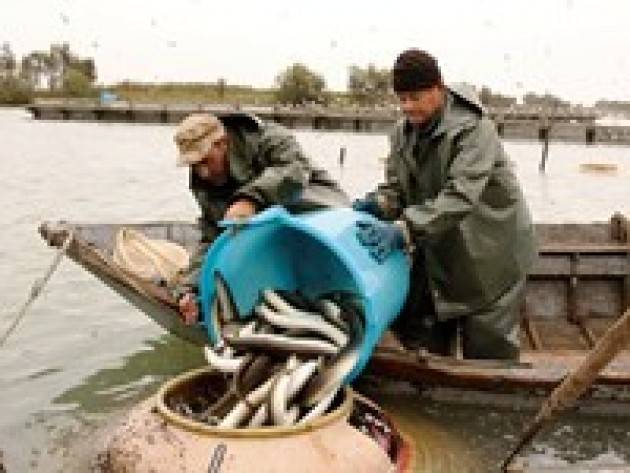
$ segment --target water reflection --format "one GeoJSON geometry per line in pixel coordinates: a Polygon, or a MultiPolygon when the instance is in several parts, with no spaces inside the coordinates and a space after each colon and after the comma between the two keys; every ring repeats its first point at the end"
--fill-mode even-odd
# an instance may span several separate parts
{"type": "MultiPolygon", "coordinates": [[[[0,444],[8,471],[84,471],[107,432],[134,404],[153,393],[164,379],[203,363],[200,350],[162,333],[152,322],[74,264],[65,261],[53,277],[48,288],[0,354],[0,444]]],[[[174,166],[175,154],[171,126],[46,122],[34,122],[22,111],[0,110],[0,139],[3,149],[0,161],[0,308],[0,327],[5,327],[35,278],[39,277],[53,256],[37,236],[37,225],[43,220],[110,222],[161,220],[194,220],[198,211],[188,191],[186,174],[174,166]]],[[[446,402],[411,391],[384,392],[365,390],[388,410],[416,440],[419,471],[449,472],[492,471],[515,441],[525,421],[534,415],[535,403],[520,412],[507,401],[503,406],[446,402]]],[[[551,144],[545,175],[539,173],[540,147],[539,143],[506,142],[536,221],[605,221],[617,210],[630,214],[630,147],[551,144]],[[615,164],[617,173],[606,175],[580,172],[581,162],[615,164]]],[[[629,418],[581,414],[567,417],[538,436],[527,458],[540,462],[627,460],[630,451],[629,418]]],[[[350,196],[358,196],[375,187],[382,178],[387,139],[385,135],[297,132],[297,138],[312,157],[340,180],[350,196]],[[339,149],[346,148],[343,170],[339,167],[339,149]]]]}
{"type": "Polygon", "coordinates": [[[200,348],[185,342],[169,334],[164,334],[156,340],[147,340],[145,349],[124,357],[120,366],[100,370],[89,376],[79,384],[72,387],[53,399],[53,405],[70,406],[75,410],[88,414],[93,413],[105,414],[123,409],[146,397],[167,379],[187,370],[201,366],[205,362],[200,348]]]}
{"type": "Polygon", "coordinates": [[[120,424],[131,407],[154,393],[164,381],[184,371],[200,366],[203,362],[201,350],[166,333],[155,340],[148,340],[141,350],[123,357],[119,366],[101,369],[77,383],[51,400],[50,405],[30,414],[24,423],[13,427],[26,442],[2,442],[8,452],[7,465],[8,471],[50,472],[55,471],[92,471],[97,455],[101,452],[110,433],[120,424]]]}
{"type": "MultiPolygon", "coordinates": [[[[544,398],[533,394],[499,394],[445,389],[430,389],[398,383],[386,383],[363,378],[359,388],[391,413],[401,428],[413,438],[416,444],[417,472],[453,473],[457,472],[478,473],[499,471],[499,466],[518,440],[525,425],[533,418],[544,398]]],[[[630,406],[627,401],[580,401],[578,411],[564,414],[540,432],[513,465],[516,472],[525,468],[560,468],[562,472],[593,468],[604,472],[606,468],[627,464],[630,459],[630,406]]]]}

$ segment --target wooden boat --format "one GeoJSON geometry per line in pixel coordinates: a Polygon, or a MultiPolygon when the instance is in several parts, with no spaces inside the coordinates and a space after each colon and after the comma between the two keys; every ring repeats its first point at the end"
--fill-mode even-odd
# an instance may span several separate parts
{"type": "MultiPolygon", "coordinates": [[[[551,388],[561,380],[570,368],[576,365],[606,329],[630,304],[630,224],[622,214],[614,214],[608,222],[581,224],[536,224],[539,257],[528,279],[525,300],[522,310],[522,353],[519,363],[508,363],[497,360],[469,360],[423,355],[383,345],[378,347],[371,359],[369,369],[374,375],[433,385],[489,390],[551,388]]],[[[192,251],[200,234],[193,223],[160,222],[140,224],[41,224],[40,233],[52,246],[60,247],[71,230],[74,238],[68,249],[69,256],[148,315],[165,329],[196,344],[206,344],[207,336],[201,328],[183,325],[177,314],[175,302],[165,288],[142,281],[121,270],[112,261],[112,250],[115,234],[122,226],[138,229],[149,237],[173,241],[192,251]]],[[[597,383],[603,385],[621,385],[630,383],[630,351],[625,350],[601,373],[597,383]]]]}

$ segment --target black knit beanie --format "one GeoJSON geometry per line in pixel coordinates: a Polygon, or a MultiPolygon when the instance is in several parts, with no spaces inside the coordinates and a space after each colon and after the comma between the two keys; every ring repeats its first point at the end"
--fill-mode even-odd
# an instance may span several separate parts
{"type": "Polygon", "coordinates": [[[393,88],[396,93],[415,91],[433,87],[431,86],[442,84],[442,76],[436,59],[427,52],[417,49],[408,49],[400,54],[395,61],[393,69],[393,88]]]}

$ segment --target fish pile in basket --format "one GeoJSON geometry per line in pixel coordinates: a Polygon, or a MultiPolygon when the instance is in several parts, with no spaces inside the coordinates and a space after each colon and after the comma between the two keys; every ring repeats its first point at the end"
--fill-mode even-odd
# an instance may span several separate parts
{"type": "Polygon", "coordinates": [[[211,314],[212,322],[221,334],[215,347],[206,346],[204,350],[209,365],[230,377],[228,390],[214,403],[192,417],[207,424],[223,428],[251,428],[265,426],[287,426],[305,423],[327,412],[334,404],[345,377],[356,364],[364,330],[362,317],[356,307],[336,295],[316,300],[307,299],[302,294],[268,289],[263,291],[251,317],[242,321],[233,303],[228,288],[219,274],[215,277],[216,293],[211,314]]]}

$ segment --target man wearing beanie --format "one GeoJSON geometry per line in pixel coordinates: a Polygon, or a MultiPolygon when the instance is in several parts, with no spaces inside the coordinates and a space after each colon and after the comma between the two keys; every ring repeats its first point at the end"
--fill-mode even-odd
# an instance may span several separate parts
{"type": "Polygon", "coordinates": [[[409,49],[399,55],[393,67],[393,83],[404,117],[396,126],[391,139],[391,149],[386,164],[385,182],[364,198],[354,202],[353,207],[372,214],[385,221],[375,223],[363,222],[358,224],[357,236],[377,260],[384,260],[393,249],[406,247],[412,254],[412,285],[406,305],[393,328],[404,345],[449,355],[455,334],[460,329],[464,357],[470,358],[493,358],[516,359],[519,353],[519,316],[526,276],[535,256],[532,221],[521,190],[493,123],[486,114],[472,88],[444,85],[440,69],[434,57],[421,50],[409,49]]]}
{"type": "Polygon", "coordinates": [[[349,204],[348,198],[326,171],[314,167],[293,136],[280,126],[262,122],[255,116],[242,113],[233,113],[218,117],[205,113],[196,113],[187,117],[179,124],[174,137],[178,150],[177,165],[190,167],[189,186],[201,210],[199,225],[202,236],[199,248],[192,257],[190,266],[183,283],[175,290],[184,322],[191,324],[196,322],[199,314],[195,296],[200,267],[208,247],[220,232],[218,222],[223,219],[246,218],[272,205],[283,205],[290,211],[296,212],[319,209],[332,206],[345,206],[349,204]]]}

